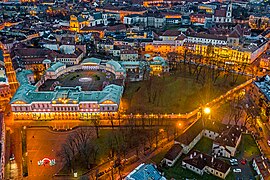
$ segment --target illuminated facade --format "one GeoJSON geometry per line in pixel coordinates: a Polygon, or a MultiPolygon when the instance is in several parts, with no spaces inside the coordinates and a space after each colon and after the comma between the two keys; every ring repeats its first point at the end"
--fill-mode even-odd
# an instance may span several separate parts
{"type": "Polygon", "coordinates": [[[0,69],[0,111],[4,111],[6,106],[8,103],[11,97],[10,87],[8,81],[8,80],[5,74],[5,70],[4,69],[0,69]]]}
{"type": "Polygon", "coordinates": [[[227,61],[241,63],[245,63],[250,64],[262,54],[266,51],[269,45],[268,41],[263,38],[259,38],[254,40],[248,39],[243,43],[239,42],[240,37],[236,36],[234,30],[233,33],[228,36],[219,36],[208,34],[189,34],[186,36],[182,34],[174,40],[160,41],[154,41],[150,43],[145,44],[145,51],[150,52],[159,53],[164,56],[171,52],[174,52],[178,54],[184,54],[187,44],[190,52],[196,55],[201,55],[208,58],[209,54],[208,48],[211,46],[212,49],[211,56],[216,58],[217,61],[227,61]],[[244,47],[244,43],[249,45],[244,47]]]}
{"type": "Polygon", "coordinates": [[[85,11],[78,15],[79,16],[71,15],[70,18],[70,30],[73,31],[79,32],[82,28],[87,27],[91,27],[99,25],[107,25],[108,23],[107,18],[107,14],[98,12],[94,13],[90,15],[90,13],[85,11]]]}
{"type": "Polygon", "coordinates": [[[151,69],[150,73],[155,75],[159,74],[163,72],[169,72],[169,68],[168,63],[164,60],[165,59],[159,56],[156,57],[155,58],[154,56],[153,61],[150,62],[150,69],[151,69]]]}
{"type": "Polygon", "coordinates": [[[249,18],[249,26],[253,29],[259,29],[263,30],[269,27],[270,27],[270,19],[267,17],[256,17],[252,15],[249,18]]]}
{"type": "Polygon", "coordinates": [[[6,130],[3,114],[0,114],[0,139],[1,137],[0,142],[1,150],[0,154],[1,152],[0,163],[0,179],[5,179],[5,161],[6,157],[5,159],[6,142],[6,130]]]}
{"type": "Polygon", "coordinates": [[[63,87],[57,86],[54,91],[37,91],[36,87],[26,84],[20,86],[20,87],[10,102],[15,121],[16,120],[87,120],[99,117],[103,114],[114,114],[118,112],[118,110],[123,91],[123,87],[116,85],[109,85],[105,87],[102,91],[82,91],[80,86],[72,87],[63,87]]]}
{"type": "Polygon", "coordinates": [[[5,66],[5,71],[8,81],[12,96],[15,93],[19,85],[16,78],[16,73],[13,68],[12,62],[9,51],[8,50],[3,44],[0,44],[0,49],[4,50],[3,51],[3,54],[5,66]]]}

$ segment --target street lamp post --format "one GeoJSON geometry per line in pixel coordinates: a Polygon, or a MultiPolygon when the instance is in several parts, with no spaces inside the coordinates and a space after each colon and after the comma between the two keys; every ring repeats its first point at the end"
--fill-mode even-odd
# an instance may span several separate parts
{"type": "Polygon", "coordinates": [[[202,117],[203,128],[205,125],[205,116],[209,116],[208,117],[209,120],[210,118],[211,109],[209,107],[205,107],[203,110],[202,117]]]}

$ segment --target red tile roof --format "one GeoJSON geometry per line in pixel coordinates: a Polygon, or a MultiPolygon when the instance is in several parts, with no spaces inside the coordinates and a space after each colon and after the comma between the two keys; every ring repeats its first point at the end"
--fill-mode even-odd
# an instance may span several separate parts
{"type": "Polygon", "coordinates": [[[230,165],[223,161],[219,159],[217,159],[207,154],[205,154],[199,151],[197,151],[195,150],[188,154],[190,155],[186,157],[182,161],[193,166],[201,170],[206,166],[210,167],[221,172],[225,173],[230,169],[230,165]]]}
{"type": "Polygon", "coordinates": [[[177,40],[183,40],[187,37],[183,34],[180,34],[176,39],[177,40]]]}
{"type": "Polygon", "coordinates": [[[174,144],[166,154],[164,157],[164,158],[172,161],[176,159],[176,158],[181,152],[183,148],[182,147],[180,144],[174,144]]]}
{"type": "Polygon", "coordinates": [[[164,36],[177,36],[181,34],[181,32],[176,30],[167,30],[161,35],[164,36]]]}
{"type": "Polygon", "coordinates": [[[218,9],[220,10],[216,10],[214,16],[217,17],[226,17],[226,10],[224,9],[218,9]]]}

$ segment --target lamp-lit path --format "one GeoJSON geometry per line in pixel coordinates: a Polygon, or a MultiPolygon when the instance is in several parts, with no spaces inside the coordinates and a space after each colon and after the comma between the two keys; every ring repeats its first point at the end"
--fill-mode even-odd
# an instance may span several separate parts
{"type": "MultiPolygon", "coordinates": [[[[101,119],[99,126],[105,128],[112,128],[112,121],[114,127],[125,126],[132,119],[133,121],[138,127],[143,126],[147,127],[148,125],[155,126],[161,126],[172,125],[180,121],[183,123],[183,131],[200,117],[202,106],[190,112],[185,114],[123,114],[120,119],[113,119],[109,118],[105,119],[101,119]]],[[[57,131],[59,129],[69,130],[75,127],[80,126],[95,126],[91,120],[87,121],[73,120],[44,121],[35,121],[31,120],[27,121],[17,121],[19,120],[14,121],[12,115],[5,114],[5,121],[7,126],[14,134],[14,138],[11,139],[16,142],[16,147],[13,152],[16,157],[16,161],[18,168],[18,178],[22,177],[22,155],[20,139],[17,134],[24,126],[29,128],[34,127],[50,127],[52,131],[57,131]]],[[[250,79],[244,83],[230,90],[224,94],[208,103],[203,106],[212,108],[210,107],[218,106],[224,102],[233,95],[252,83],[253,79],[250,79]]],[[[35,162],[38,158],[37,156],[28,166],[29,173],[29,177],[33,177],[39,174],[49,174],[53,175],[57,170],[53,169],[58,167],[50,168],[54,171],[47,170],[50,169],[45,166],[43,170],[42,167],[37,167],[44,171],[37,171],[31,167],[37,166],[37,162],[35,162]]],[[[33,148],[29,153],[33,150],[35,150],[33,146],[28,148],[33,148]]]]}

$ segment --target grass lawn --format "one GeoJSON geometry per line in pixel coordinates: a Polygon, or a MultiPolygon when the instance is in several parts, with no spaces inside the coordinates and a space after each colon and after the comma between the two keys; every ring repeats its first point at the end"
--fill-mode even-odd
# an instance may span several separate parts
{"type": "MultiPolygon", "coordinates": [[[[206,103],[226,92],[234,87],[230,86],[229,79],[227,83],[224,82],[223,76],[219,77],[215,84],[209,83],[202,86],[202,84],[196,81],[194,76],[187,76],[183,77],[180,73],[176,73],[171,75],[165,75],[161,77],[155,76],[150,80],[142,82],[131,82],[126,85],[125,91],[123,97],[123,106],[126,112],[139,113],[184,113],[189,112],[195,109],[201,105],[206,103]]],[[[239,76],[238,80],[234,86],[238,85],[246,81],[246,77],[241,77],[239,76]]]]}
{"type": "Polygon", "coordinates": [[[154,163],[159,164],[164,157],[171,147],[167,147],[169,148],[165,148],[160,152],[156,155],[152,157],[149,163],[153,163],[154,161],[154,163]]]}
{"type": "Polygon", "coordinates": [[[243,158],[250,160],[251,159],[255,156],[256,156],[260,155],[260,151],[259,148],[258,148],[256,143],[252,136],[253,135],[248,134],[244,134],[243,133],[241,142],[238,148],[239,153],[237,155],[238,157],[243,158]]]}
{"type": "Polygon", "coordinates": [[[207,154],[211,154],[212,146],[213,142],[214,141],[206,137],[202,137],[202,139],[197,143],[193,149],[195,149],[199,151],[207,154]]]}

